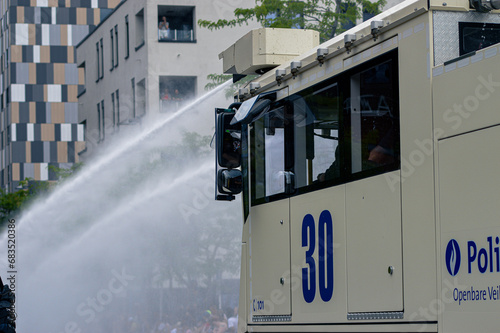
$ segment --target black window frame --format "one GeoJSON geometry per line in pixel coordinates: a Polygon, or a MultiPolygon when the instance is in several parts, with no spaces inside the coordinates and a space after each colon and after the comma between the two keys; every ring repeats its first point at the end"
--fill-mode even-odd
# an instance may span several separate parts
{"type": "MultiPolygon", "coordinates": [[[[389,61],[392,61],[392,82],[395,83],[392,90],[394,107],[393,108],[398,121],[393,124],[395,132],[394,134],[394,141],[398,143],[399,145],[395,148],[397,152],[397,159],[392,163],[374,168],[353,173],[352,171],[351,159],[345,156],[351,156],[351,149],[352,145],[349,144],[344,153],[345,167],[348,172],[346,176],[346,182],[350,182],[366,178],[400,169],[400,162],[401,156],[400,151],[400,108],[399,101],[398,52],[397,50],[390,51],[367,62],[359,65],[347,71],[348,75],[347,79],[356,73],[360,73],[375,66],[383,64],[389,61]]],[[[351,127],[350,119],[344,112],[344,117],[348,118],[344,122],[346,129],[351,127]]],[[[348,96],[351,96],[350,84],[346,84],[348,91],[348,96]]]]}
{"type": "Polygon", "coordinates": [[[104,77],[104,53],[103,38],[101,38],[99,42],[100,46],[101,56],[100,62],[101,60],[101,66],[100,79],[103,79],[104,77]]]}
{"type": "Polygon", "coordinates": [[[97,105],[97,116],[98,134],[98,140],[97,142],[98,144],[101,143],[101,135],[102,137],[101,128],[101,115],[100,102],[98,102],[97,105]]]}
{"type": "Polygon", "coordinates": [[[111,95],[112,112],[112,116],[113,130],[116,126],[116,122],[115,109],[115,92],[112,92],[111,95]]]}
{"type": "Polygon", "coordinates": [[[136,97],[135,92],[136,94],[135,82],[135,78],[133,78],[131,79],[132,97],[132,119],[135,119],[136,117],[136,97]]]}
{"type": "Polygon", "coordinates": [[[96,42],[96,49],[97,55],[96,55],[97,73],[97,77],[96,82],[100,82],[99,81],[101,77],[100,62],[100,55],[99,42],[100,41],[96,42]]]}
{"type": "MultiPolygon", "coordinates": [[[[256,195],[255,185],[257,181],[257,168],[255,164],[256,159],[251,159],[249,165],[251,170],[250,185],[252,195],[251,200],[251,206],[257,205],[290,197],[291,193],[278,193],[273,195],[257,198],[256,195]]],[[[252,156],[257,149],[256,147],[264,142],[258,142],[257,135],[255,135],[256,128],[256,124],[267,121],[263,117],[256,122],[250,123],[249,128],[250,136],[249,141],[251,154],[252,156]]],[[[290,171],[290,165],[293,160],[293,151],[287,150],[285,145],[284,156],[285,171],[290,171]]],[[[288,142],[293,139],[293,131],[290,126],[284,125],[284,143],[288,142]]],[[[282,107],[286,107],[285,104],[288,103],[287,98],[271,103],[271,111],[282,107]]],[[[262,149],[262,153],[265,156],[265,145],[262,149]]],[[[264,182],[266,177],[264,175],[264,182]]],[[[265,157],[263,159],[265,162],[265,157]]]]}
{"type": "Polygon", "coordinates": [[[105,109],[104,100],[102,100],[101,103],[101,108],[102,126],[102,141],[106,140],[105,139],[105,109]]]}
{"type": "MultiPolygon", "coordinates": [[[[248,166],[250,170],[250,205],[254,206],[303,194],[334,186],[343,184],[401,169],[400,134],[400,117],[398,65],[398,50],[395,49],[345,71],[339,74],[273,103],[271,109],[288,102],[292,98],[309,90],[319,90],[335,82],[338,82],[341,109],[339,115],[339,125],[338,134],[339,140],[340,174],[338,178],[313,183],[303,187],[294,189],[292,193],[280,193],[263,197],[256,197],[256,160],[249,157],[248,166]],[[369,69],[385,63],[391,61],[391,70],[393,105],[393,112],[397,121],[393,122],[395,148],[395,160],[390,163],[353,173],[351,163],[351,145],[350,138],[347,138],[347,131],[351,127],[350,119],[351,109],[344,107],[344,102],[351,97],[351,77],[369,69]]],[[[294,137],[292,121],[285,131],[285,142],[289,142],[285,147],[285,171],[294,171],[292,166],[294,158],[294,137]]],[[[248,144],[250,148],[250,156],[254,154],[256,146],[255,124],[251,123],[249,127],[248,144]]]]}
{"type": "Polygon", "coordinates": [[[120,111],[119,94],[119,89],[117,89],[115,93],[116,105],[116,115],[117,131],[119,131],[120,123],[120,111]]]}
{"type": "Polygon", "coordinates": [[[115,69],[115,64],[114,45],[114,34],[113,27],[110,31],[110,38],[111,44],[110,42],[111,48],[111,53],[110,51],[111,59],[111,66],[110,71],[113,71],[114,67],[115,69]]]}
{"type": "Polygon", "coordinates": [[[135,50],[136,52],[140,49],[145,45],[146,29],[145,17],[144,8],[143,8],[136,13],[135,18],[135,50]]]}
{"type": "Polygon", "coordinates": [[[119,61],[119,47],[118,30],[118,25],[116,25],[114,26],[115,38],[115,50],[116,54],[115,61],[115,68],[118,67],[119,61]]]}
{"type": "Polygon", "coordinates": [[[124,58],[127,59],[129,58],[130,52],[130,35],[129,22],[129,18],[127,14],[125,17],[125,21],[126,39],[126,54],[124,58]]]}

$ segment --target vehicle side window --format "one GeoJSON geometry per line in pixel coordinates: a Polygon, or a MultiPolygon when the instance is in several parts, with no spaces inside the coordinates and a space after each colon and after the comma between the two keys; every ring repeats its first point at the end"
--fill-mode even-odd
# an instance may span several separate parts
{"type": "Polygon", "coordinates": [[[285,136],[288,131],[285,110],[285,106],[278,104],[271,107],[270,111],[266,113],[251,125],[252,179],[253,199],[258,200],[276,195],[285,193],[285,172],[286,168],[285,157],[285,136]]]}
{"type": "Polygon", "coordinates": [[[349,124],[350,133],[346,133],[346,139],[350,141],[351,174],[355,174],[364,171],[393,164],[399,159],[399,143],[398,126],[399,120],[395,93],[396,91],[392,59],[385,62],[368,68],[356,73],[350,77],[350,97],[344,103],[348,115],[347,120],[349,124]]]}
{"type": "Polygon", "coordinates": [[[292,95],[272,104],[270,108],[257,117],[250,126],[250,148],[252,205],[279,199],[380,174],[400,168],[399,127],[399,100],[397,60],[397,49],[351,69],[292,95]]]}
{"type": "Polygon", "coordinates": [[[331,180],[340,177],[339,140],[339,119],[341,111],[338,86],[337,82],[330,80],[325,84],[314,87],[295,95],[291,96],[290,100],[293,106],[294,114],[294,162],[295,188],[302,188],[319,181],[331,180]]]}

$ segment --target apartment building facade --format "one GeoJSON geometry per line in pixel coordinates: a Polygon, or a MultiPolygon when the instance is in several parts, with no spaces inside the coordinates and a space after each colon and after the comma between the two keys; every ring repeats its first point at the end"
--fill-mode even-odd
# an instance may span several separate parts
{"type": "Polygon", "coordinates": [[[238,7],[250,7],[255,4],[253,0],[242,0],[226,2],[219,1],[185,0],[125,0],[87,37],[76,48],[78,66],[85,79],[85,85],[79,95],[79,123],[85,127],[86,150],[82,157],[91,156],[93,150],[113,140],[118,132],[129,131],[138,128],[150,119],[175,112],[193,98],[205,93],[205,86],[209,81],[206,75],[214,73],[221,73],[222,67],[218,54],[242,35],[251,29],[258,27],[258,22],[240,27],[211,31],[197,26],[197,20],[201,18],[212,20],[234,18],[234,9],[238,7]]]}
{"type": "Polygon", "coordinates": [[[56,175],[49,166],[68,167],[79,160],[78,151],[83,149],[83,128],[78,123],[78,111],[77,102],[78,88],[83,85],[79,78],[75,55],[75,46],[104,19],[121,0],[0,0],[0,63],[0,186],[6,191],[14,191],[18,188],[19,182],[27,178],[37,181],[47,181],[56,180],[56,175]]]}

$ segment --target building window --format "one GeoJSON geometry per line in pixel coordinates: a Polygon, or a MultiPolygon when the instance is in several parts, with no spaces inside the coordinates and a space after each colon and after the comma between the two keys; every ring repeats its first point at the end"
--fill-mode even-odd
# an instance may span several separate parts
{"type": "Polygon", "coordinates": [[[132,113],[131,118],[135,118],[136,116],[136,103],[135,86],[135,78],[133,78],[131,79],[132,93],[132,113]]]}
{"type": "Polygon", "coordinates": [[[117,130],[119,130],[120,122],[120,112],[119,95],[119,90],[116,90],[115,96],[116,100],[116,116],[117,130]]]}
{"type": "Polygon", "coordinates": [[[105,137],[105,113],[104,104],[104,100],[102,100],[101,103],[101,115],[102,121],[101,126],[102,124],[102,141],[104,141],[105,137]]]}
{"type": "Polygon", "coordinates": [[[129,56],[130,43],[129,30],[129,21],[128,16],[129,15],[125,16],[125,20],[126,36],[126,54],[125,58],[126,60],[129,56]]]}
{"type": "MultiPolygon", "coordinates": [[[[82,120],[84,121],[80,122],[80,125],[82,125],[83,131],[83,137],[81,141],[86,141],[87,135],[87,120],[82,120]]],[[[86,150],[86,149],[87,148],[83,149],[86,150]]],[[[81,150],[80,154],[82,152],[81,150]]]]}
{"type": "Polygon", "coordinates": [[[116,125],[116,121],[115,112],[116,112],[115,107],[115,94],[113,91],[111,94],[112,111],[112,116],[113,128],[114,130],[116,125]]]}
{"type": "Polygon", "coordinates": [[[146,94],[145,79],[143,79],[137,83],[136,94],[137,92],[137,116],[140,117],[144,116],[146,113],[146,94]]]}
{"type": "Polygon", "coordinates": [[[136,39],[136,45],[135,49],[136,51],[142,47],[144,45],[145,41],[144,17],[144,9],[142,9],[135,15],[135,19],[136,39]]]}
{"type": "Polygon", "coordinates": [[[119,62],[119,54],[118,49],[119,51],[118,44],[118,27],[116,24],[114,28],[115,34],[115,50],[116,54],[115,59],[115,67],[117,67],[119,62]]]}
{"type": "Polygon", "coordinates": [[[180,109],[186,101],[194,97],[196,93],[196,86],[197,78],[189,76],[160,76],[159,80],[160,98],[160,112],[174,112],[180,109]]]}
{"type": "Polygon", "coordinates": [[[98,82],[99,81],[101,76],[100,63],[100,55],[99,42],[97,42],[96,45],[96,49],[97,55],[96,59],[97,69],[97,77],[96,82],[98,82]]]}
{"type": "Polygon", "coordinates": [[[163,5],[158,7],[158,40],[161,42],[196,42],[195,33],[194,29],[196,25],[194,24],[195,12],[195,6],[167,6],[163,5]]]}
{"type": "Polygon", "coordinates": [[[111,48],[111,54],[110,52],[111,58],[111,66],[110,71],[112,71],[114,69],[115,65],[114,46],[114,34],[113,29],[110,30],[111,48]]]}
{"type": "Polygon", "coordinates": [[[78,89],[78,93],[77,97],[79,97],[85,93],[86,91],[86,85],[85,87],[86,79],[86,63],[84,62],[78,66],[78,74],[79,80],[78,89]],[[83,84],[79,84],[82,83],[83,81],[83,84]]]}
{"type": "Polygon", "coordinates": [[[101,141],[102,134],[101,119],[101,112],[100,103],[97,103],[97,114],[98,132],[98,139],[97,143],[100,143],[101,141]]]}
{"type": "Polygon", "coordinates": [[[101,67],[101,74],[100,79],[103,79],[104,75],[104,59],[103,44],[103,40],[101,37],[100,41],[100,45],[101,67]]]}
{"type": "MultiPolygon", "coordinates": [[[[9,51],[8,53],[6,49],[5,52],[5,68],[8,69],[9,65],[9,51]]],[[[9,31],[7,28],[4,41],[5,45],[10,45],[9,39],[10,33],[9,35],[9,31]]]]}

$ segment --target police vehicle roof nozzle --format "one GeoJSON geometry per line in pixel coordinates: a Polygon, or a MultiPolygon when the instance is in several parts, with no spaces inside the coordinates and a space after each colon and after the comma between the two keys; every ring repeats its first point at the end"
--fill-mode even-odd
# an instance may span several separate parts
{"type": "Polygon", "coordinates": [[[346,34],[344,37],[344,45],[347,51],[347,53],[350,53],[350,48],[351,50],[352,45],[356,40],[357,38],[355,34],[346,34]]]}
{"type": "Polygon", "coordinates": [[[302,62],[300,61],[292,61],[290,65],[291,69],[291,73],[293,78],[295,78],[299,70],[302,66],[302,62]]]}
{"type": "Polygon", "coordinates": [[[328,48],[318,48],[317,51],[317,56],[316,58],[319,63],[320,67],[321,67],[325,60],[325,58],[328,54],[329,52],[328,48]]]}
{"type": "Polygon", "coordinates": [[[276,72],[276,79],[278,86],[280,85],[283,79],[286,74],[286,69],[277,69],[276,72]]]}

